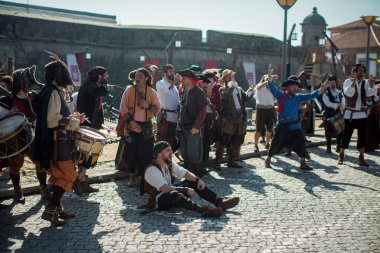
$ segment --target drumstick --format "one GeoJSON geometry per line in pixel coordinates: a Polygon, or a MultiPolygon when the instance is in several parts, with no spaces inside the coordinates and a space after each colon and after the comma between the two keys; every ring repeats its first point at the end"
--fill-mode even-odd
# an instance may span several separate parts
{"type": "Polygon", "coordinates": [[[88,120],[88,118],[84,118],[84,120],[88,122],[90,124],[92,124],[91,121],[88,120]]]}

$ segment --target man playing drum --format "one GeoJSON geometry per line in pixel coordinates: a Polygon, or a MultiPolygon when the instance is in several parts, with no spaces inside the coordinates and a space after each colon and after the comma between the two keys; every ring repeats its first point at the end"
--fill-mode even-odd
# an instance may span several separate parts
{"type": "Polygon", "coordinates": [[[331,139],[335,134],[337,142],[336,153],[340,151],[342,135],[342,132],[338,133],[335,132],[335,129],[332,129],[332,126],[326,120],[338,114],[341,114],[342,98],[342,93],[337,88],[337,80],[336,76],[332,76],[328,78],[330,86],[326,91],[322,98],[323,103],[325,108],[324,111],[324,116],[325,120],[324,123],[326,142],[327,148],[326,152],[331,154],[331,139]]]}
{"type": "Polygon", "coordinates": [[[73,83],[67,68],[66,64],[55,55],[51,53],[55,60],[45,65],[45,74],[46,84],[42,90],[35,99],[34,104],[37,115],[37,119],[35,144],[39,149],[34,149],[33,158],[40,162],[41,167],[47,169],[50,174],[50,181],[53,187],[53,196],[43,213],[41,218],[48,221],[57,226],[66,224],[65,219],[76,217],[74,215],[63,211],[63,207],[61,203],[61,199],[65,191],[70,193],[74,181],[76,177],[76,173],[73,154],[74,149],[73,130],[79,129],[79,125],[84,119],[84,115],[79,114],[74,117],[70,116],[70,112],[62,91],[68,85],[72,85],[73,83]]]}
{"type": "MultiPolygon", "coordinates": [[[[7,84],[14,98],[10,98],[6,96],[0,98],[0,119],[12,112],[17,112],[23,114],[29,122],[33,122],[35,117],[34,111],[31,106],[31,102],[29,97],[27,88],[23,85],[24,81],[21,77],[22,76],[21,72],[26,71],[30,71],[28,67],[27,69],[20,69],[15,71],[15,80],[13,81],[11,77],[7,76],[1,78],[1,82],[7,84]]],[[[32,162],[36,164],[36,173],[40,186],[41,194],[41,198],[48,200],[52,197],[47,188],[46,177],[47,179],[46,172],[42,167],[42,170],[37,162],[32,160],[32,149],[29,143],[23,143],[29,147],[17,147],[13,146],[8,150],[13,150],[21,148],[25,148],[24,151],[5,159],[0,160],[0,168],[10,166],[10,175],[14,189],[14,200],[19,203],[25,203],[25,198],[24,198],[20,183],[20,171],[24,164],[25,155],[27,155],[32,162]]],[[[14,117],[3,118],[2,121],[11,121],[21,116],[14,115],[14,117]]],[[[20,126],[11,122],[13,126],[13,130],[20,126]]],[[[11,141],[9,145],[17,145],[19,144],[11,141]]],[[[30,138],[33,139],[29,128],[26,132],[30,133],[30,138]]],[[[0,135],[0,143],[4,140],[0,135]]],[[[4,147],[8,145],[4,143],[4,147]]]]}
{"type": "MultiPolygon", "coordinates": [[[[104,122],[104,119],[102,103],[102,97],[108,95],[109,91],[108,84],[108,74],[106,69],[101,66],[96,66],[87,73],[87,79],[83,83],[78,94],[77,109],[79,113],[84,113],[88,117],[88,121],[84,121],[81,125],[93,128],[97,130],[101,129],[104,122]]],[[[95,166],[97,161],[98,156],[92,156],[81,154],[83,156],[77,161],[78,169],[78,177],[74,183],[73,188],[74,192],[79,196],[83,196],[87,193],[97,192],[98,190],[89,185],[86,180],[86,171],[90,168],[95,166]]]]}

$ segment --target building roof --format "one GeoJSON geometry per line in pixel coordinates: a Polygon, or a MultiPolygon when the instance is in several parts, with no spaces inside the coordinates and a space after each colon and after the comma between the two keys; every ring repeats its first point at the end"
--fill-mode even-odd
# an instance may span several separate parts
{"type": "Polygon", "coordinates": [[[111,23],[116,24],[116,16],[112,15],[109,15],[94,13],[79,11],[68,10],[66,9],[55,8],[25,4],[16,3],[4,1],[0,1],[0,7],[1,11],[4,11],[12,13],[16,15],[24,15],[31,14],[45,16],[62,16],[62,17],[79,19],[88,20],[98,21],[107,23],[111,23]]]}
{"type": "Polygon", "coordinates": [[[313,9],[313,12],[304,19],[302,25],[322,25],[327,26],[325,19],[320,15],[318,14],[317,9],[315,6],[313,9]]]}
{"type": "MultiPolygon", "coordinates": [[[[340,26],[334,27],[328,29],[331,33],[331,39],[336,45],[339,49],[349,49],[362,48],[366,48],[367,42],[367,38],[368,34],[367,25],[361,20],[357,20],[340,26]]],[[[380,44],[377,42],[380,42],[380,21],[376,21],[372,26],[372,29],[370,33],[370,47],[374,48],[378,47],[380,50],[380,44]]],[[[327,47],[330,46],[328,42],[327,47]]]]}

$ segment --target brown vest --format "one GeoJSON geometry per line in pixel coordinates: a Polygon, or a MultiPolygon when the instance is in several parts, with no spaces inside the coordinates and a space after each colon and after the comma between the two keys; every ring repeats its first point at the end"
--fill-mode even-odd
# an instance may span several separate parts
{"type": "MultiPolygon", "coordinates": [[[[356,84],[355,85],[355,92],[353,96],[351,97],[345,96],[346,104],[346,108],[354,108],[356,107],[356,103],[358,96],[358,90],[356,84]]],[[[362,107],[366,105],[365,96],[365,81],[364,79],[361,83],[360,90],[361,88],[361,97],[362,107]]]]}
{"type": "MultiPolygon", "coordinates": [[[[151,212],[155,209],[156,203],[156,197],[159,192],[156,188],[150,185],[144,178],[143,181],[143,185],[144,193],[146,193],[149,195],[148,198],[148,203],[140,207],[144,210],[141,211],[141,214],[146,214],[151,212]]],[[[159,169],[162,173],[163,175],[163,171],[162,169],[157,163],[153,162],[147,166],[147,168],[151,166],[153,166],[159,169]]],[[[173,183],[174,177],[173,179],[172,168],[172,164],[168,165],[169,172],[171,176],[173,183]]]]}

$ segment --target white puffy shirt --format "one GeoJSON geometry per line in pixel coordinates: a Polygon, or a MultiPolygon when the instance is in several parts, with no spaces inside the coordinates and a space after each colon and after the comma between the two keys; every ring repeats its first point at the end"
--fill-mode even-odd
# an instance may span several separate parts
{"type": "MultiPolygon", "coordinates": [[[[174,110],[178,110],[177,109],[179,105],[179,96],[177,87],[175,86],[174,85],[172,89],[169,89],[170,85],[170,83],[163,79],[159,81],[158,81],[156,85],[157,95],[162,109],[174,110]]],[[[178,112],[166,112],[166,116],[167,116],[166,120],[170,122],[177,122],[178,120],[178,112]]]]}
{"type": "Polygon", "coordinates": [[[264,85],[259,89],[257,89],[255,94],[254,97],[256,101],[257,104],[261,105],[270,106],[274,106],[274,99],[273,95],[268,88],[264,85]]]}
{"type": "MultiPolygon", "coordinates": [[[[343,91],[345,96],[349,97],[353,97],[355,93],[355,87],[351,86],[352,82],[351,79],[346,79],[343,85],[343,91]]],[[[344,118],[346,119],[350,119],[352,112],[352,119],[358,119],[367,118],[367,116],[365,112],[353,112],[349,110],[345,110],[344,118]]],[[[356,85],[358,93],[358,94],[355,107],[355,110],[360,110],[362,106],[361,99],[361,82],[363,81],[358,82],[357,80],[356,85]]],[[[365,86],[366,96],[371,96],[376,95],[377,90],[376,86],[370,88],[368,81],[369,80],[365,80],[365,86]]]]}
{"type": "MultiPolygon", "coordinates": [[[[162,173],[160,169],[155,166],[152,165],[146,169],[144,177],[147,182],[152,186],[158,190],[165,184],[170,186],[172,185],[171,181],[171,177],[168,168],[164,168],[162,173]]],[[[185,177],[185,176],[188,171],[184,168],[173,162],[172,167],[172,172],[174,176],[180,180],[185,177]]]]}

